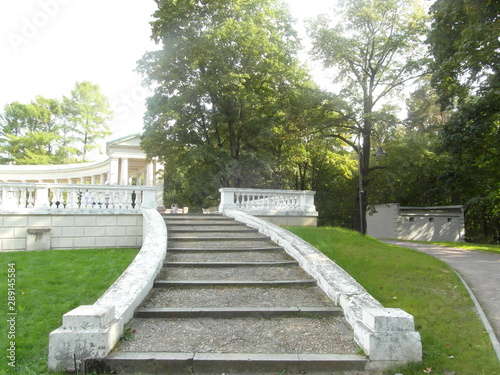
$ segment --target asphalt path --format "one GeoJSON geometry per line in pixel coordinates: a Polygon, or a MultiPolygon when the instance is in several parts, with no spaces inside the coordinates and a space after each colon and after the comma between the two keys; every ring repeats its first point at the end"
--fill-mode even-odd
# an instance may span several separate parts
{"type": "MultiPolygon", "coordinates": [[[[466,283],[473,294],[481,306],[493,331],[490,335],[494,347],[500,360],[500,348],[499,344],[500,336],[500,254],[496,254],[441,246],[432,244],[424,244],[404,241],[392,240],[383,240],[387,243],[412,249],[431,255],[443,261],[453,268],[466,283]]],[[[480,316],[483,311],[479,311],[480,316]]]]}

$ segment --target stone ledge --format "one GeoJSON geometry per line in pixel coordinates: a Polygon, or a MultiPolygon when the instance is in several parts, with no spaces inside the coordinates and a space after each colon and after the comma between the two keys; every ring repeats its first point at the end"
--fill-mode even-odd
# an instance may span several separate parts
{"type": "Polygon", "coordinates": [[[166,255],[167,243],[167,231],[163,218],[155,209],[144,209],[143,213],[144,223],[143,228],[145,232],[142,248],[131,264],[118,279],[92,306],[80,306],[64,315],[62,326],[51,333],[49,339],[49,351],[48,366],[51,371],[58,371],[77,372],[84,361],[91,358],[104,358],[111,350],[118,341],[123,332],[124,326],[133,316],[134,311],[144,299],[152,288],[155,279],[162,267],[166,255]]]}
{"type": "Polygon", "coordinates": [[[347,321],[353,328],[356,341],[370,358],[372,369],[385,369],[398,365],[422,361],[422,347],[419,333],[414,330],[413,316],[400,309],[393,309],[385,308],[344,270],[318,250],[297,236],[284,229],[273,224],[240,211],[234,210],[226,210],[224,214],[259,230],[260,233],[267,235],[299,262],[300,266],[316,280],[318,285],[334,302],[342,307],[347,321]]]}

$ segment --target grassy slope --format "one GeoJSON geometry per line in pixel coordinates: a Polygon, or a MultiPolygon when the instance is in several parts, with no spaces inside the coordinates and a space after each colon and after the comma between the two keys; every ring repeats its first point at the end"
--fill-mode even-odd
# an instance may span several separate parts
{"type": "Polygon", "coordinates": [[[0,287],[0,310],[3,315],[0,321],[0,351],[7,354],[7,325],[5,317],[7,310],[6,296],[7,286],[7,263],[16,262],[16,300],[18,311],[16,329],[17,364],[15,370],[8,366],[6,356],[0,356],[0,374],[29,374],[38,375],[47,373],[48,340],[50,332],[61,325],[63,314],[82,304],[92,304],[117,278],[130,263],[137,253],[137,249],[104,250],[94,249],[95,250],[23,252],[0,253],[1,280],[0,287]]]}
{"type": "Polygon", "coordinates": [[[424,356],[423,363],[399,370],[405,375],[423,374],[424,370],[432,374],[449,374],[464,375],[500,375],[500,367],[488,337],[477,315],[467,292],[454,272],[444,263],[430,256],[411,250],[385,244],[373,238],[361,236],[356,232],[335,228],[287,228],[319,249],[347,271],[377,299],[386,307],[398,307],[415,316],[415,324],[422,337],[424,356]]]}

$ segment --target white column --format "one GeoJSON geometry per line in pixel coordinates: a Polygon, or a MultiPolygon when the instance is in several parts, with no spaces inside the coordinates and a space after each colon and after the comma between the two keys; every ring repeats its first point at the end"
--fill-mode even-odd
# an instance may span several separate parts
{"type": "Polygon", "coordinates": [[[153,175],[154,181],[154,186],[156,186],[156,199],[158,210],[165,210],[163,198],[164,200],[164,171],[163,164],[158,161],[159,160],[155,158],[155,167],[156,167],[153,175]]]}
{"type": "Polygon", "coordinates": [[[146,174],[146,186],[154,186],[154,167],[153,162],[149,162],[147,165],[146,174]]]}
{"type": "Polygon", "coordinates": [[[118,185],[119,165],[119,159],[117,158],[112,158],[111,160],[110,158],[109,168],[108,179],[108,183],[111,185],[118,185]]]}
{"type": "Polygon", "coordinates": [[[128,185],[129,176],[128,173],[128,159],[126,158],[122,158],[121,161],[120,180],[120,185],[126,186],[127,185],[128,185]]]}

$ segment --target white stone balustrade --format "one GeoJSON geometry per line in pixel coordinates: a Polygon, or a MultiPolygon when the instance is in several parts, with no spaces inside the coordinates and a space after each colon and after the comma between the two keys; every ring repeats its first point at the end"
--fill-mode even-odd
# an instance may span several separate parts
{"type": "Polygon", "coordinates": [[[263,218],[278,225],[283,225],[316,226],[318,213],[314,203],[314,191],[275,190],[273,189],[252,189],[230,188],[220,188],[221,200],[219,207],[219,212],[223,213],[228,210],[237,210],[245,212],[249,214],[263,218]]]}
{"type": "Polygon", "coordinates": [[[74,213],[91,212],[95,213],[99,211],[109,213],[120,212],[140,212],[142,208],[156,208],[156,188],[152,186],[113,186],[73,184],[50,184],[0,183],[0,212],[5,213],[74,213]]]}
{"type": "Polygon", "coordinates": [[[218,210],[223,213],[225,209],[235,209],[256,214],[289,213],[298,213],[308,216],[318,216],[314,203],[314,198],[315,192],[311,191],[278,190],[270,189],[250,189],[228,188],[220,188],[221,198],[221,202],[218,210]]]}

